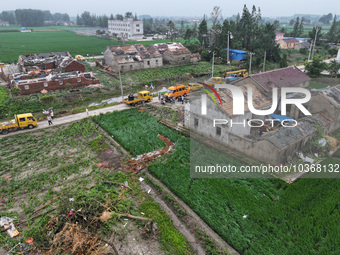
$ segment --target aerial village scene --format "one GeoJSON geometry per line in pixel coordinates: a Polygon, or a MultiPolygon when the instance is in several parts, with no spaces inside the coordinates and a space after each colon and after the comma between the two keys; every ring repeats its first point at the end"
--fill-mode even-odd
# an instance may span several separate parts
{"type": "Polygon", "coordinates": [[[306,1],[284,1],[202,2],[161,3],[156,1],[116,3],[100,0],[94,2],[77,0],[52,2],[38,0],[23,2],[6,2],[0,4],[0,255],[18,254],[135,255],[205,255],[340,255],[340,8],[336,0],[327,0],[321,3],[306,1]]]}

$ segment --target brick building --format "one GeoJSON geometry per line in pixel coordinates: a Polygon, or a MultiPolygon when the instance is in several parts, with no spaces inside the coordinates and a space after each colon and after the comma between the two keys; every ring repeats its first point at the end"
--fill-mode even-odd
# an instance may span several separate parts
{"type": "Polygon", "coordinates": [[[18,59],[19,70],[22,72],[26,72],[33,71],[37,70],[37,67],[42,70],[53,69],[60,69],[59,71],[67,70],[85,72],[85,66],[79,62],[75,63],[69,52],[57,52],[55,53],[44,53],[24,55],[20,55],[18,59]]]}
{"type": "Polygon", "coordinates": [[[91,85],[100,84],[100,81],[91,73],[70,72],[68,73],[62,73],[53,75],[51,74],[46,77],[42,78],[31,79],[25,80],[12,80],[11,86],[19,88],[21,91],[21,95],[26,95],[34,93],[38,93],[44,90],[50,91],[64,89],[69,88],[69,86],[74,87],[81,87],[91,85]]]}

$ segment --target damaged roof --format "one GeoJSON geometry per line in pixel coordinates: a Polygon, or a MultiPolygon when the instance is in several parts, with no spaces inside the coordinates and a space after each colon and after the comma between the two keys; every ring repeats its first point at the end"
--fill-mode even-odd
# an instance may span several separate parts
{"type": "Polygon", "coordinates": [[[191,52],[184,46],[179,42],[175,42],[173,43],[169,43],[153,44],[158,50],[158,51],[162,53],[166,51],[167,50],[173,54],[191,54],[191,52]]]}
{"type": "MultiPolygon", "coordinates": [[[[261,92],[256,86],[251,84],[246,84],[248,85],[243,85],[239,87],[242,91],[244,96],[244,108],[245,112],[249,112],[249,110],[247,102],[248,92],[248,88],[251,88],[253,93],[253,105],[255,109],[261,109],[268,106],[270,107],[272,105],[272,101],[270,97],[261,92]]],[[[233,116],[233,100],[232,93],[227,89],[220,89],[218,92],[222,102],[222,106],[221,107],[229,116],[233,116]]],[[[217,97],[215,99],[218,101],[217,97]]]]}
{"type": "Polygon", "coordinates": [[[315,126],[314,125],[315,121],[311,118],[302,118],[304,119],[299,119],[298,124],[297,126],[293,127],[285,128],[287,127],[281,127],[274,131],[268,133],[264,135],[259,139],[262,140],[266,140],[273,144],[280,151],[284,149],[288,146],[295,143],[299,142],[304,138],[313,134],[316,130],[315,126]]]}
{"type": "Polygon", "coordinates": [[[24,61],[27,61],[39,59],[47,59],[55,57],[70,57],[70,56],[69,52],[57,52],[53,53],[42,53],[36,54],[20,55],[19,58],[20,58],[24,61]]]}
{"type": "Polygon", "coordinates": [[[157,51],[149,51],[141,44],[135,44],[133,45],[128,45],[112,46],[108,46],[108,47],[114,56],[116,61],[121,64],[126,63],[140,62],[144,59],[156,58],[160,58],[161,54],[157,51]]]}
{"type": "Polygon", "coordinates": [[[290,67],[283,68],[265,72],[255,74],[248,76],[253,80],[259,85],[267,92],[269,92],[275,87],[279,88],[296,86],[307,81],[311,80],[311,78],[294,65],[290,67]]]}
{"type": "Polygon", "coordinates": [[[319,93],[323,96],[330,102],[335,106],[338,108],[340,107],[340,84],[323,91],[319,93]]]}

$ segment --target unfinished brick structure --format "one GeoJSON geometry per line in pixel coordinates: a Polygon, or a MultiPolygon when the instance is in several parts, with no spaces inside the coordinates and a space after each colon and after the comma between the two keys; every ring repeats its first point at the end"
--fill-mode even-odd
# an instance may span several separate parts
{"type": "Polygon", "coordinates": [[[68,88],[69,86],[74,87],[80,87],[90,85],[98,84],[101,82],[91,73],[69,72],[71,73],[66,73],[46,76],[48,77],[26,80],[22,80],[18,81],[13,79],[11,87],[18,87],[21,91],[21,95],[28,95],[34,93],[38,93],[44,90],[50,91],[64,89],[68,88]]]}

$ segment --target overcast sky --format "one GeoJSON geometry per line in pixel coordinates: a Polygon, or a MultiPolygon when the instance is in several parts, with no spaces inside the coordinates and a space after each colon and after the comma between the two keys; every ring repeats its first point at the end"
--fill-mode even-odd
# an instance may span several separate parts
{"type": "Polygon", "coordinates": [[[128,11],[135,13],[138,15],[147,14],[154,16],[203,16],[203,14],[210,14],[214,6],[221,7],[223,17],[228,17],[238,13],[242,13],[243,5],[246,4],[249,10],[254,5],[260,7],[262,15],[267,17],[284,16],[290,16],[296,14],[326,14],[331,13],[336,14],[340,14],[340,7],[339,0],[325,0],[321,1],[311,0],[245,0],[241,1],[223,0],[214,0],[216,1],[202,0],[164,1],[156,0],[127,0],[125,1],[103,0],[30,0],[1,0],[0,11],[7,10],[13,10],[23,8],[50,10],[52,13],[57,12],[67,13],[71,16],[76,16],[84,11],[88,11],[98,15],[114,13],[114,15],[118,13],[123,14],[128,11]]]}

